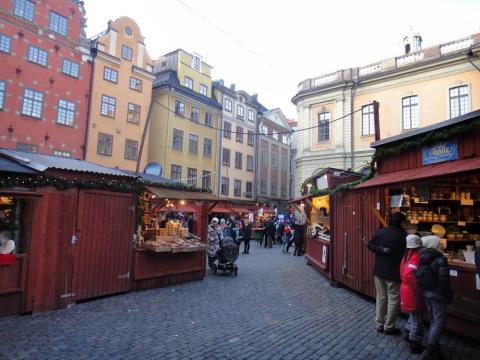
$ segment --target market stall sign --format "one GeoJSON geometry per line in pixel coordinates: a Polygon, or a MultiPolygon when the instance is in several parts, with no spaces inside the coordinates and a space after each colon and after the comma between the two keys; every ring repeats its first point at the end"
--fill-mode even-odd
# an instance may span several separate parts
{"type": "Polygon", "coordinates": [[[456,160],[458,159],[457,143],[455,139],[455,141],[448,141],[437,143],[431,146],[427,146],[423,147],[422,152],[423,164],[424,166],[447,161],[456,160]]]}

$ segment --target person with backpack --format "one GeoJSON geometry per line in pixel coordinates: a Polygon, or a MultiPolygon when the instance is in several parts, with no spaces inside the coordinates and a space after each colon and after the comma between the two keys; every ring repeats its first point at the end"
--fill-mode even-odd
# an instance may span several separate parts
{"type": "Polygon", "coordinates": [[[415,274],[418,268],[420,261],[420,249],[422,246],[422,242],[419,236],[415,235],[408,235],[406,239],[406,252],[400,265],[400,272],[401,282],[400,289],[401,311],[409,315],[408,319],[405,325],[404,339],[408,342],[411,353],[415,354],[423,352],[422,341],[423,325],[422,321],[423,313],[422,309],[423,305],[420,292],[417,284],[415,274]]]}
{"type": "Polygon", "coordinates": [[[388,228],[382,228],[375,233],[373,237],[368,243],[368,249],[375,254],[374,271],[376,294],[376,314],[375,321],[377,332],[389,335],[398,335],[402,332],[395,327],[400,308],[400,264],[404,254],[406,246],[406,233],[403,227],[405,219],[405,215],[401,213],[394,213],[391,218],[388,228]]]}
{"type": "Polygon", "coordinates": [[[444,356],[439,345],[439,341],[443,332],[447,315],[447,305],[451,302],[453,297],[449,281],[450,271],[447,260],[440,249],[440,238],[435,235],[429,235],[421,238],[424,247],[420,252],[420,263],[416,273],[417,283],[419,286],[430,316],[430,326],[425,350],[422,355],[421,360],[438,359],[442,359],[444,356]]]}

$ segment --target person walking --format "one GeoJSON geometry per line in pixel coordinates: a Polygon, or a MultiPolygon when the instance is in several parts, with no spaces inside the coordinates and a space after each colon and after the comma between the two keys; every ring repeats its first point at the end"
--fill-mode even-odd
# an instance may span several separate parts
{"type": "Polygon", "coordinates": [[[250,246],[250,241],[252,237],[252,225],[250,221],[247,221],[243,229],[243,235],[244,249],[243,254],[249,254],[250,246]]]}
{"type": "Polygon", "coordinates": [[[294,241],[295,247],[294,252],[294,256],[302,256],[303,254],[304,236],[304,226],[306,222],[306,214],[304,208],[302,207],[298,217],[295,218],[294,233],[294,241]]]}
{"type": "Polygon", "coordinates": [[[283,240],[284,245],[282,249],[282,252],[285,254],[289,253],[289,249],[291,246],[293,242],[293,240],[292,231],[289,223],[287,221],[284,227],[284,231],[283,240]]]}
{"type": "Polygon", "coordinates": [[[264,225],[265,239],[265,247],[272,248],[272,244],[275,236],[275,231],[276,231],[273,217],[272,217],[268,219],[264,225]]]}
{"type": "Polygon", "coordinates": [[[421,294],[417,285],[415,274],[420,263],[420,249],[422,246],[422,242],[419,236],[415,235],[408,235],[406,239],[406,251],[404,256],[400,265],[400,272],[401,282],[400,289],[401,311],[409,315],[404,331],[404,339],[408,342],[411,353],[421,353],[423,350],[422,344],[423,326],[423,302],[421,298],[421,294]]]}
{"type": "Polygon", "coordinates": [[[214,271],[216,270],[215,260],[217,256],[217,252],[220,248],[221,243],[223,240],[223,233],[218,225],[219,221],[215,216],[211,221],[210,225],[208,227],[208,248],[207,252],[208,256],[208,264],[210,269],[214,271]]]}
{"type": "Polygon", "coordinates": [[[376,311],[375,322],[377,331],[381,333],[383,332],[387,335],[397,335],[401,333],[399,329],[395,327],[399,312],[400,304],[400,264],[406,248],[406,233],[403,227],[405,219],[405,215],[401,213],[394,213],[390,220],[390,225],[377,231],[368,243],[368,249],[375,254],[374,273],[376,293],[376,311]]]}
{"type": "Polygon", "coordinates": [[[440,239],[437,235],[432,235],[421,238],[424,247],[420,252],[420,263],[416,273],[417,282],[420,288],[430,316],[430,327],[428,333],[425,351],[423,352],[421,360],[440,359],[445,358],[439,345],[439,341],[443,332],[447,315],[447,306],[452,300],[453,296],[449,281],[450,271],[447,260],[440,250],[440,239]]]}

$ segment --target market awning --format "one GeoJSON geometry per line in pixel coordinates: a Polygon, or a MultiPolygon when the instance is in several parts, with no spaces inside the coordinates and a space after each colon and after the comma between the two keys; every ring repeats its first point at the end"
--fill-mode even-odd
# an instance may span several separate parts
{"type": "Polygon", "coordinates": [[[471,171],[480,170],[480,157],[461,160],[446,162],[422,167],[420,168],[411,169],[384,174],[375,177],[356,186],[355,189],[359,189],[384,185],[391,184],[409,182],[417,180],[428,179],[437,177],[471,171]]]}
{"type": "Polygon", "coordinates": [[[235,211],[231,211],[233,210],[229,208],[221,205],[215,205],[210,211],[210,213],[231,213],[235,211]]]}
{"type": "Polygon", "coordinates": [[[178,205],[171,207],[164,206],[158,211],[165,212],[171,211],[180,212],[185,212],[190,213],[197,212],[199,209],[196,208],[187,204],[183,205],[178,205]]]}
{"type": "Polygon", "coordinates": [[[212,194],[201,192],[190,191],[178,190],[148,186],[144,187],[149,191],[155,195],[160,198],[175,200],[198,200],[215,201],[219,201],[220,198],[212,194]]]}
{"type": "Polygon", "coordinates": [[[233,212],[238,213],[246,213],[253,212],[248,209],[244,207],[236,205],[231,205],[230,208],[231,208],[233,212]]]}

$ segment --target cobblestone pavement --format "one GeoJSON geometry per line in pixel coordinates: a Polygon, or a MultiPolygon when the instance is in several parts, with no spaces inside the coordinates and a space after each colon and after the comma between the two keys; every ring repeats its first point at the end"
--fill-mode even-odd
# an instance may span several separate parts
{"type": "MultiPolygon", "coordinates": [[[[32,316],[13,317],[0,320],[0,358],[17,359],[211,359],[413,359],[402,339],[378,334],[374,331],[374,303],[346,289],[331,287],[325,279],[312,268],[306,265],[303,257],[282,254],[279,247],[272,249],[261,249],[253,246],[250,255],[241,255],[238,263],[240,268],[238,277],[208,275],[206,280],[175,286],[119,295],[80,304],[65,310],[32,316]]],[[[473,342],[448,334],[442,338],[445,351],[450,359],[480,359],[480,350],[473,342]]]]}

